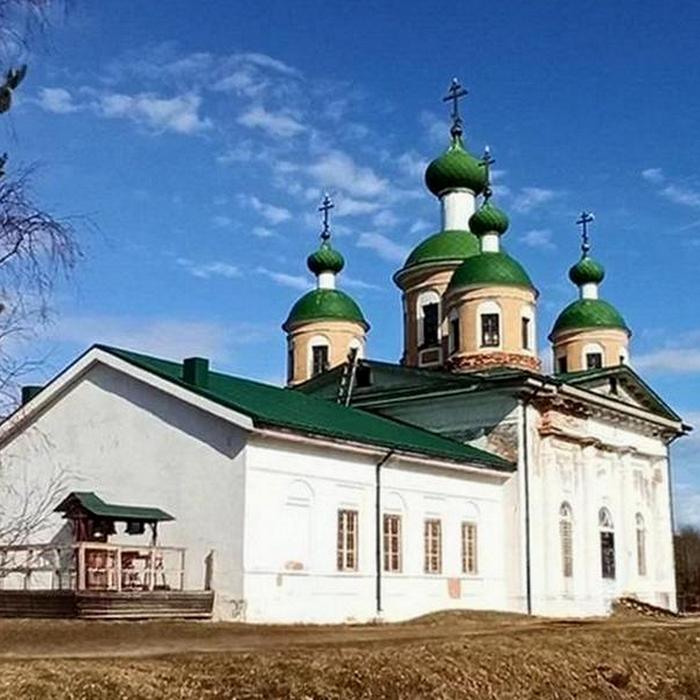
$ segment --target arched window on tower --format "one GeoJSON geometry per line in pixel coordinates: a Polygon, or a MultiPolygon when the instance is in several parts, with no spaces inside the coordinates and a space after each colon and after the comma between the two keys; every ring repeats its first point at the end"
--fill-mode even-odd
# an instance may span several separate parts
{"type": "Polygon", "coordinates": [[[599,510],[599,528],[601,555],[601,574],[604,579],[615,579],[615,542],[613,521],[610,513],[608,509],[604,507],[599,510]]]}
{"type": "Polygon", "coordinates": [[[641,513],[636,513],[636,533],[637,555],[637,568],[639,576],[646,576],[647,572],[646,559],[646,532],[644,519],[641,513]]]}
{"type": "Polygon", "coordinates": [[[595,343],[591,343],[584,346],[583,351],[583,366],[587,369],[599,369],[603,367],[605,358],[604,355],[604,348],[599,344],[595,343]]]}
{"type": "Polygon", "coordinates": [[[560,507],[559,514],[559,525],[562,565],[562,575],[566,578],[573,578],[573,530],[572,511],[571,507],[567,502],[563,502],[560,507]]]}
{"type": "Polygon", "coordinates": [[[313,377],[328,370],[330,366],[330,344],[328,339],[324,336],[314,336],[309,342],[309,376],[313,377]]]}
{"type": "Polygon", "coordinates": [[[481,347],[499,347],[501,344],[501,309],[498,303],[491,301],[486,301],[479,305],[477,313],[477,322],[479,326],[476,336],[480,338],[480,343],[481,347]]]}
{"type": "Polygon", "coordinates": [[[449,353],[451,354],[460,351],[460,321],[458,312],[454,310],[450,312],[449,319],[449,353]]]}
{"type": "Polygon", "coordinates": [[[521,346],[523,350],[535,351],[535,340],[534,317],[532,308],[528,306],[524,306],[521,311],[521,346]]]}
{"type": "Polygon", "coordinates": [[[440,298],[436,291],[427,291],[419,295],[417,302],[417,318],[418,348],[433,347],[439,345],[440,335],[439,331],[440,321],[440,298]]]}

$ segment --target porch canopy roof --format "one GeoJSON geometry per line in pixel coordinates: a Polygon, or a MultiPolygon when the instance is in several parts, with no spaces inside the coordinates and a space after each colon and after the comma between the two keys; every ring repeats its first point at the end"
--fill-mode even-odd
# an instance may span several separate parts
{"type": "Polygon", "coordinates": [[[53,511],[66,513],[68,517],[77,510],[82,510],[92,516],[103,520],[152,523],[174,520],[176,518],[159,508],[111,504],[105,502],[93,492],[71,492],[53,511]]]}

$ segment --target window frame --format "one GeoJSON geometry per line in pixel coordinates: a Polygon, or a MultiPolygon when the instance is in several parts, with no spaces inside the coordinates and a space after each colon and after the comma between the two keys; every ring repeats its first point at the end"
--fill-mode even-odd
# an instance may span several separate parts
{"type": "Polygon", "coordinates": [[[442,574],[442,520],[439,518],[432,517],[424,519],[424,573],[434,575],[442,574]]]}
{"type": "Polygon", "coordinates": [[[478,576],[479,572],[478,554],[479,550],[478,539],[478,524],[473,520],[464,520],[461,524],[462,574],[472,576],[478,576]]]}
{"type": "Polygon", "coordinates": [[[311,377],[315,377],[322,374],[330,369],[330,349],[329,344],[317,343],[311,345],[311,377]],[[317,359],[316,355],[317,351],[323,351],[324,355],[323,360],[323,365],[321,369],[317,371],[317,359]]]}
{"type": "Polygon", "coordinates": [[[338,508],[337,515],[336,565],[339,572],[357,572],[359,569],[359,510],[352,508],[338,508]]]}
{"type": "Polygon", "coordinates": [[[500,313],[496,312],[480,312],[480,347],[487,348],[500,347],[501,342],[500,313]],[[486,329],[486,318],[492,323],[495,318],[495,333],[492,329],[489,333],[486,329]]]}
{"type": "Polygon", "coordinates": [[[637,573],[639,577],[647,577],[647,571],[646,530],[645,521],[641,513],[637,513],[635,517],[636,543],[637,565],[637,573]]]}
{"type": "Polygon", "coordinates": [[[569,503],[565,501],[561,505],[559,511],[559,532],[560,536],[561,570],[563,578],[568,579],[572,579],[574,574],[574,559],[573,536],[573,516],[572,509],[569,503]]]}
{"type": "Polygon", "coordinates": [[[383,571],[386,573],[402,573],[403,568],[402,547],[402,518],[400,514],[396,513],[383,513],[382,535],[383,551],[383,571]],[[392,522],[396,527],[393,529],[386,526],[392,522]]]}
{"type": "Polygon", "coordinates": [[[421,317],[422,327],[422,341],[421,348],[430,348],[438,346],[440,342],[440,305],[438,301],[424,303],[421,307],[422,313],[421,317]],[[428,317],[427,310],[431,312],[431,326],[428,325],[428,317]],[[431,331],[429,339],[428,335],[428,330],[431,331]],[[434,311],[434,320],[432,317],[434,311]]]}
{"type": "Polygon", "coordinates": [[[604,360],[603,357],[603,353],[598,351],[590,351],[585,353],[585,362],[587,370],[598,369],[602,369],[604,360]],[[597,358],[593,362],[591,358],[597,358]]]}
{"type": "Polygon", "coordinates": [[[607,580],[614,581],[616,578],[616,560],[615,539],[614,522],[610,513],[606,507],[602,507],[599,511],[599,539],[600,547],[601,577],[607,580]]]}
{"type": "Polygon", "coordinates": [[[461,341],[460,337],[461,333],[461,325],[458,313],[450,316],[448,323],[448,347],[450,353],[455,353],[460,351],[461,347],[461,341]]]}
{"type": "Polygon", "coordinates": [[[527,316],[521,316],[521,344],[523,350],[532,350],[531,343],[531,333],[532,319],[527,316]]]}

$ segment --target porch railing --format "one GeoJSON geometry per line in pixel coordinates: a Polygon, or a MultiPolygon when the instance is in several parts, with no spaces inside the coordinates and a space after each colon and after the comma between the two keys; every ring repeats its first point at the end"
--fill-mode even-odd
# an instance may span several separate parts
{"type": "Polygon", "coordinates": [[[45,589],[60,590],[145,591],[164,590],[184,590],[185,562],[185,547],[140,546],[122,545],[92,542],[83,542],[74,545],[60,546],[47,544],[3,546],[0,550],[0,588],[9,588],[29,590],[45,589]]]}

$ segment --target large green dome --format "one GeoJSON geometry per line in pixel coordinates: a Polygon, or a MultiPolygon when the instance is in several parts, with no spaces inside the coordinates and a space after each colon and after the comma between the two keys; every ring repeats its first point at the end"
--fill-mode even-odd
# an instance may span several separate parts
{"type": "Polygon", "coordinates": [[[446,190],[461,188],[469,189],[476,195],[480,194],[485,188],[487,180],[486,169],[478,159],[473,156],[465,149],[460,136],[454,136],[450,147],[440,156],[431,162],[426,169],[425,178],[426,187],[436,196],[440,196],[446,190]]]}
{"type": "Polygon", "coordinates": [[[579,330],[593,328],[610,328],[623,330],[629,333],[629,329],[620,313],[609,303],[601,299],[579,299],[567,306],[560,314],[556,320],[550,334],[550,338],[559,332],[571,330],[579,330]]]}
{"type": "Polygon", "coordinates": [[[308,256],[307,261],[307,265],[310,271],[316,275],[325,272],[339,273],[344,267],[345,263],[343,256],[337,251],[332,248],[328,242],[324,241],[317,251],[308,256]]]}
{"type": "Polygon", "coordinates": [[[483,252],[478,255],[466,259],[455,271],[450,281],[448,289],[454,289],[478,285],[499,286],[516,286],[534,289],[534,285],[522,265],[505,253],[501,252],[483,252]]]}
{"type": "Polygon", "coordinates": [[[575,285],[580,286],[589,283],[594,283],[598,284],[603,281],[605,274],[603,266],[599,263],[585,254],[575,265],[570,268],[569,273],[569,278],[575,285]]]}
{"type": "Polygon", "coordinates": [[[361,310],[354,300],[342,291],[335,289],[315,289],[302,296],[293,306],[286,321],[283,325],[283,329],[287,331],[293,326],[299,323],[321,320],[344,321],[357,322],[369,328],[361,310]]]}
{"type": "Polygon", "coordinates": [[[444,230],[432,235],[417,245],[409,255],[404,264],[404,269],[427,263],[463,260],[479,253],[480,248],[478,240],[471,232],[464,230],[444,230]]]}

